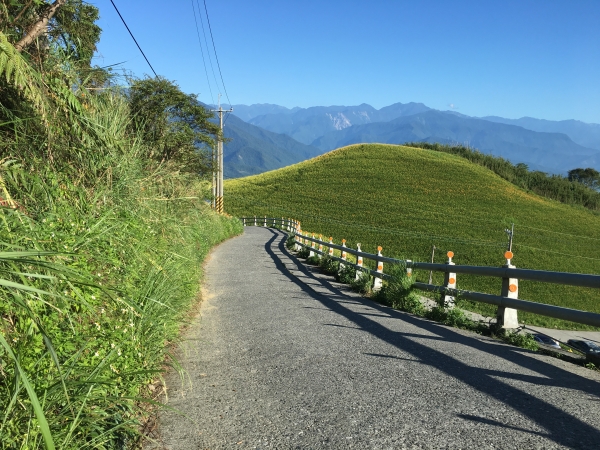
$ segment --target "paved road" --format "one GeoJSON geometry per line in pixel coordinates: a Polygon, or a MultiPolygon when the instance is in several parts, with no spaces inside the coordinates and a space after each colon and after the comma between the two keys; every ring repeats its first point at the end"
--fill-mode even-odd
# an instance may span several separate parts
{"type": "Polygon", "coordinates": [[[600,376],[590,370],[396,311],[351,294],[304,267],[286,252],[283,235],[271,229],[248,227],[242,236],[226,242],[214,251],[206,267],[206,294],[200,317],[187,333],[182,363],[187,373],[183,381],[174,373],[167,378],[169,405],[185,416],[166,411],[160,418],[161,443],[147,448],[176,449],[349,449],[505,449],[600,448],[600,376]]]}

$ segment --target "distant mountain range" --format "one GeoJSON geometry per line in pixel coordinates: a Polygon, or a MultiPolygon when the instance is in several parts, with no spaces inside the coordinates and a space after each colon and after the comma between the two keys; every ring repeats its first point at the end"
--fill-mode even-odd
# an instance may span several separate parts
{"type": "Polygon", "coordinates": [[[272,170],[296,163],[320,155],[322,151],[314,147],[303,144],[284,134],[274,133],[245,122],[234,115],[230,115],[226,120],[224,130],[224,136],[232,140],[224,144],[224,176],[228,178],[246,176],[272,170]]]}
{"type": "Polygon", "coordinates": [[[578,166],[600,166],[600,152],[594,149],[587,148],[573,142],[566,134],[536,132],[517,126],[491,122],[483,119],[473,118],[435,110],[430,110],[423,113],[398,118],[392,121],[353,126],[340,131],[331,132],[314,141],[313,145],[324,151],[355,143],[370,142],[389,143],[420,142],[436,142],[444,144],[462,144],[506,159],[513,162],[525,162],[532,169],[555,173],[562,172],[574,163],[578,166]]]}
{"type": "Polygon", "coordinates": [[[600,151],[600,124],[586,123],[580,121],[574,120],[552,121],[525,117],[518,119],[507,119],[495,116],[487,116],[481,118],[489,121],[519,126],[526,129],[540,132],[563,133],[570,137],[573,141],[582,146],[592,148],[600,151]]]}
{"type": "Polygon", "coordinates": [[[235,140],[226,145],[226,173],[230,164],[232,177],[269,170],[304,159],[345,145],[362,142],[373,142],[401,144],[410,141],[435,142],[450,144],[462,144],[509,160],[514,163],[523,162],[533,169],[562,174],[575,167],[593,167],[600,170],[600,125],[571,120],[563,121],[552,121],[529,118],[507,119],[493,116],[476,118],[454,112],[433,110],[421,103],[397,103],[378,110],[369,105],[298,108],[290,109],[274,104],[234,105],[234,112],[225,129],[235,140]],[[237,114],[246,121],[231,122],[237,114]],[[298,142],[286,140],[280,136],[288,137],[298,142]],[[264,134],[265,129],[276,134],[264,134]],[[251,125],[256,128],[243,128],[251,125]],[[233,130],[226,130],[231,125],[233,130]]]}

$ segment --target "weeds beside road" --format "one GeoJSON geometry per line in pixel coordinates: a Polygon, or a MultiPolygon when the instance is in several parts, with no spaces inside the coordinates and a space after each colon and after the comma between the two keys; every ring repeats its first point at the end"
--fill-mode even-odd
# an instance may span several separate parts
{"type": "Polygon", "coordinates": [[[212,246],[243,230],[239,220],[216,215],[205,204],[206,185],[196,176],[183,174],[170,166],[153,164],[143,143],[127,130],[129,113],[125,98],[118,92],[107,92],[87,99],[88,113],[83,119],[97,134],[106,133],[108,144],[70,147],[59,140],[44,142],[54,136],[30,135],[26,121],[15,125],[15,140],[0,139],[4,154],[12,154],[0,164],[0,245],[0,449],[127,449],[135,444],[145,404],[150,400],[145,386],[160,376],[165,364],[173,364],[165,346],[175,340],[188,311],[198,297],[202,262],[212,246]],[[43,157],[49,147],[62,158],[51,161],[43,157]]]}

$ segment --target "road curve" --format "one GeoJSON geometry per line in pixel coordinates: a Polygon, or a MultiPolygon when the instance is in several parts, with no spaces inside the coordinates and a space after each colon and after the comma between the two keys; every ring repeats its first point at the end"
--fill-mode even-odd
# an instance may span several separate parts
{"type": "Polygon", "coordinates": [[[242,236],[225,242],[213,252],[206,266],[205,297],[200,316],[187,331],[180,360],[186,373],[183,379],[174,373],[167,376],[168,406],[179,412],[164,410],[159,419],[160,440],[146,449],[347,449],[547,449],[560,448],[587,449],[600,448],[600,375],[590,370],[399,312],[362,298],[308,269],[286,251],[284,234],[271,229],[248,227],[242,236]]]}

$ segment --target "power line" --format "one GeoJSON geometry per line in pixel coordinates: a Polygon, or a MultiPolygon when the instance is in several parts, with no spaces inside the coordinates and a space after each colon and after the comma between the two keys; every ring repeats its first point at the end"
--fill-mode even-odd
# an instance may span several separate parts
{"type": "Polygon", "coordinates": [[[204,54],[204,52],[200,35],[197,18],[196,13],[196,8],[194,2],[194,0],[191,0],[192,5],[193,9],[196,29],[200,48],[201,50],[202,58],[205,72],[210,93],[212,102],[214,105],[214,97],[212,91],[211,85],[210,84],[210,80],[207,69],[204,54]]]}
{"type": "Polygon", "coordinates": [[[228,94],[224,83],[222,74],[215,45],[211,27],[208,13],[206,4],[206,0],[203,0],[206,14],[207,21],[209,26],[209,29],[215,57],[219,71],[223,87],[224,90],[230,107],[231,107],[231,102],[228,96],[228,94]]]}
{"type": "Polygon", "coordinates": [[[600,259],[599,258],[595,258],[577,255],[568,254],[556,251],[543,249],[538,248],[520,244],[515,244],[516,247],[521,248],[527,248],[532,250],[561,255],[571,257],[584,259],[596,261],[600,261],[600,259]]]}
{"type": "Polygon", "coordinates": [[[598,238],[591,237],[587,236],[577,235],[561,232],[538,228],[525,225],[521,225],[517,224],[517,227],[522,227],[545,232],[557,234],[562,235],[579,238],[593,240],[600,241],[600,239],[598,238]]]}
{"type": "MultiPolygon", "coordinates": [[[[196,0],[196,4],[197,6],[204,39],[204,41],[206,48],[206,54],[209,60],[209,62],[213,76],[216,89],[220,92],[220,90],[214,69],[214,67],[208,44],[208,39],[207,39],[204,25],[204,21],[202,17],[200,3],[199,5],[199,0],[196,0]]],[[[213,100],[213,104],[215,104],[214,99],[213,100]]]]}
{"type": "Polygon", "coordinates": [[[138,43],[130,29],[119,11],[113,0],[110,0],[112,4],[122,21],[129,33],[136,45],[150,67],[156,78],[157,77],[158,77],[157,73],[156,73],[148,59],[144,53],[141,47],[138,43]]]}

